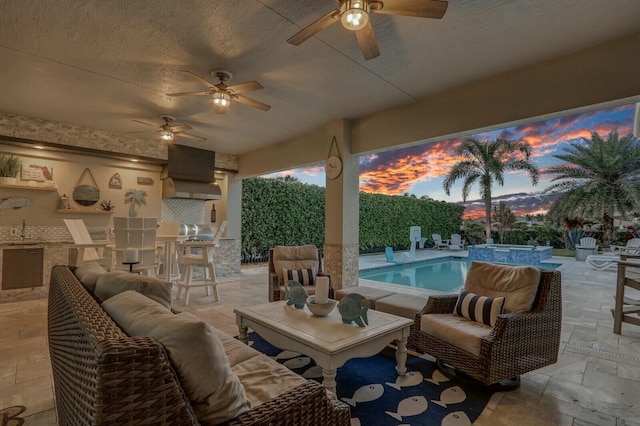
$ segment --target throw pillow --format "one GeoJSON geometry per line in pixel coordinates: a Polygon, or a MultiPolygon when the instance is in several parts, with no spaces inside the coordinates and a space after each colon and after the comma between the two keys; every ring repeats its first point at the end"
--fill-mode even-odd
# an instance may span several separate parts
{"type": "Polygon", "coordinates": [[[97,279],[102,275],[106,273],[106,270],[100,265],[94,262],[85,262],[79,266],[75,269],[74,273],[77,279],[82,283],[89,293],[93,295],[95,290],[97,279]]]}
{"type": "Polygon", "coordinates": [[[134,291],[126,291],[112,297],[101,305],[115,322],[131,336],[146,336],[155,338],[165,349],[178,376],[181,385],[191,402],[199,422],[204,425],[217,425],[243,414],[251,408],[251,403],[246,397],[244,389],[238,378],[232,371],[221,341],[212,327],[188,313],[174,314],[169,310],[150,299],[134,291]]]}
{"type": "Polygon", "coordinates": [[[133,290],[144,295],[168,308],[171,308],[172,298],[171,292],[172,284],[169,282],[160,280],[154,277],[134,274],[123,271],[113,271],[104,274],[98,277],[95,288],[95,296],[102,302],[124,291],[133,290]]]}
{"type": "Polygon", "coordinates": [[[285,279],[285,282],[292,280],[296,281],[303,285],[315,285],[316,272],[316,268],[309,268],[292,270],[283,268],[283,275],[285,279]]]}
{"type": "Polygon", "coordinates": [[[465,290],[462,290],[455,306],[454,313],[459,316],[494,327],[497,319],[497,316],[503,312],[504,305],[505,301],[505,297],[498,297],[494,298],[475,294],[465,290]]]}

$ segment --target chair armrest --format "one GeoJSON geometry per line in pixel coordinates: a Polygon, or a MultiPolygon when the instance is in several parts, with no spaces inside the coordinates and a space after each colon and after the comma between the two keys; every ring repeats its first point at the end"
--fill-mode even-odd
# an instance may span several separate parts
{"type": "Polygon", "coordinates": [[[429,296],[427,303],[423,309],[417,313],[418,315],[429,314],[452,313],[458,298],[458,294],[447,294],[445,295],[433,295],[429,296]]]}
{"type": "Polygon", "coordinates": [[[532,332],[541,330],[545,330],[545,337],[549,339],[553,337],[550,333],[550,326],[557,327],[559,335],[561,323],[560,320],[554,321],[549,312],[529,312],[501,314],[497,316],[496,323],[489,335],[482,338],[493,344],[510,345],[520,339],[536,340],[531,337],[532,332]]]}
{"type": "Polygon", "coordinates": [[[344,402],[329,399],[324,388],[316,382],[309,381],[297,387],[252,409],[248,412],[223,424],[227,426],[266,425],[272,426],[289,425],[302,425],[309,426],[325,424],[329,425],[350,426],[350,409],[344,402]]]}

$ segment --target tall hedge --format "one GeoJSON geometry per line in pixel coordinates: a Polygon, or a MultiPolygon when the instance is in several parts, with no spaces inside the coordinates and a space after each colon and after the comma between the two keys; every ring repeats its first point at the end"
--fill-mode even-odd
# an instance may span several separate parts
{"type": "MultiPolygon", "coordinates": [[[[255,255],[262,254],[275,245],[291,245],[314,244],[320,247],[324,246],[325,208],[325,189],[320,186],[305,184],[291,178],[277,179],[251,178],[243,180],[242,215],[242,251],[245,255],[255,255]]],[[[360,193],[360,226],[359,239],[361,252],[378,251],[386,246],[401,247],[409,246],[409,226],[422,226],[422,235],[430,238],[432,233],[439,233],[444,236],[460,232],[461,218],[465,207],[448,203],[405,196],[393,196],[369,193],[360,193]]]]}

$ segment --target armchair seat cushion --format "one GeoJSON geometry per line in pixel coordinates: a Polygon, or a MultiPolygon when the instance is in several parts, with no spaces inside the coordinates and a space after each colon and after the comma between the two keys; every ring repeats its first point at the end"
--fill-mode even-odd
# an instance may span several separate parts
{"type": "Polygon", "coordinates": [[[452,314],[430,314],[421,316],[420,327],[420,331],[424,332],[453,345],[474,355],[480,356],[481,338],[490,334],[492,327],[452,314]]]}
{"type": "Polygon", "coordinates": [[[541,276],[540,270],[534,267],[505,265],[474,261],[468,272],[465,284],[465,290],[479,295],[493,297],[505,297],[504,308],[504,313],[517,313],[530,311],[534,303],[538,290],[541,276]]]}

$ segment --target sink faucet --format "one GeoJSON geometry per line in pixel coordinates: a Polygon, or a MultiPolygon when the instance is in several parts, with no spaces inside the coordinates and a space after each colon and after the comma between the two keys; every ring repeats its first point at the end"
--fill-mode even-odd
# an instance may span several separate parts
{"type": "Polygon", "coordinates": [[[26,225],[26,219],[23,219],[22,221],[21,238],[23,241],[26,237],[25,233],[26,225]]]}

